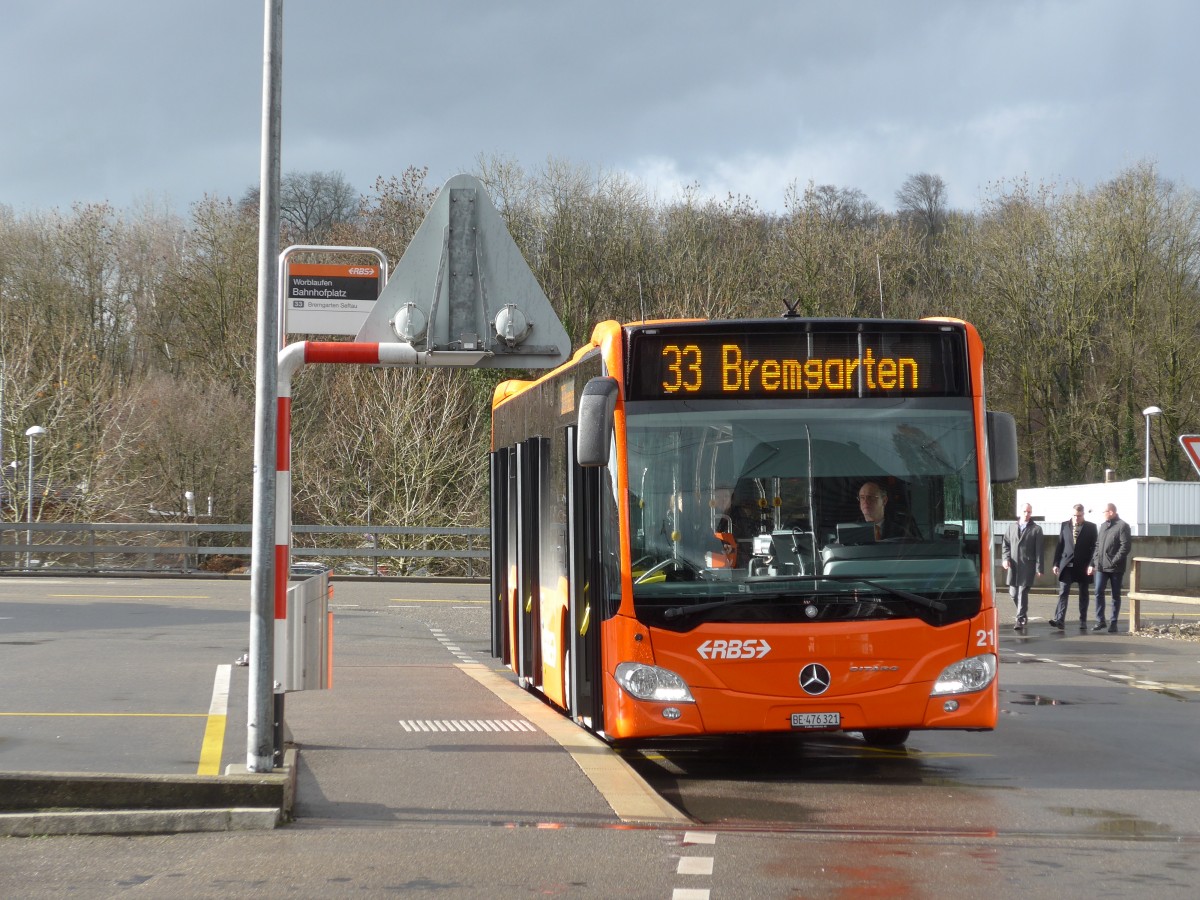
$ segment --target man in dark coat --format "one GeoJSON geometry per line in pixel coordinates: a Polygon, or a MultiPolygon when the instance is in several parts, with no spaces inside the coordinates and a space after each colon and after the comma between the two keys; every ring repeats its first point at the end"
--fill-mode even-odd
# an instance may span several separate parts
{"type": "Polygon", "coordinates": [[[1089,601],[1089,578],[1088,573],[1097,538],[1097,525],[1084,519],[1084,508],[1082,504],[1075,504],[1072,518],[1062,523],[1058,542],[1055,551],[1052,571],[1058,577],[1059,587],[1058,601],[1054,617],[1050,620],[1049,625],[1060,630],[1064,629],[1069,596],[1072,584],[1078,584],[1078,599],[1080,631],[1086,631],[1089,601]]]}
{"type": "Polygon", "coordinates": [[[1032,507],[1027,503],[1022,507],[1021,518],[1009,526],[1002,540],[1002,565],[1007,574],[1006,579],[1011,597],[1016,607],[1016,622],[1013,629],[1023,632],[1026,628],[1030,590],[1036,577],[1043,575],[1043,534],[1039,525],[1032,520],[1032,507]]]}
{"type": "Polygon", "coordinates": [[[1115,504],[1108,503],[1104,513],[1106,521],[1098,529],[1097,540],[1088,574],[1095,576],[1097,622],[1092,631],[1104,631],[1106,627],[1104,594],[1106,586],[1111,587],[1112,603],[1111,617],[1106,628],[1109,633],[1116,633],[1121,603],[1121,583],[1132,546],[1130,525],[1119,518],[1115,504]]]}

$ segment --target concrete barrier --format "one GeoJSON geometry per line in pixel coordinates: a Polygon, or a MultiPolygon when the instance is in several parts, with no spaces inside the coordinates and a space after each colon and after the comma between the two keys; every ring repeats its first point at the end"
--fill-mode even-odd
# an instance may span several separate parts
{"type": "Polygon", "coordinates": [[[232,771],[223,776],[172,776],[76,773],[0,773],[0,836],[25,836],[59,834],[137,834],[268,829],[291,820],[295,801],[297,750],[286,749],[283,766],[270,773],[239,773],[232,771]]]}

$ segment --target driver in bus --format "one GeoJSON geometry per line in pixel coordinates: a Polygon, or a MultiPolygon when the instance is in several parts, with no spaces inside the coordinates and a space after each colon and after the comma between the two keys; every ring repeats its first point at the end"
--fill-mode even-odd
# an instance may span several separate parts
{"type": "Polygon", "coordinates": [[[857,497],[863,521],[874,524],[874,537],[876,541],[886,540],[892,538],[918,538],[910,521],[887,516],[886,510],[888,499],[887,491],[875,481],[866,481],[859,488],[857,497]]]}

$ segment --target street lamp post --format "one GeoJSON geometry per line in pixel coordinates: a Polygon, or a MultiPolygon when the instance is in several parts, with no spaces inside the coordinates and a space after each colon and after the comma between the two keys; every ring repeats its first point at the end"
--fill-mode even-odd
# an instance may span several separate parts
{"type": "Polygon", "coordinates": [[[1150,531],[1150,499],[1149,495],[1150,485],[1150,421],[1152,417],[1162,414],[1162,409],[1156,406],[1149,406],[1142,411],[1145,419],[1145,529],[1144,534],[1148,535],[1150,531]]]}
{"type": "MultiPolygon", "coordinates": [[[[372,499],[370,471],[365,472],[366,492],[366,525],[369,530],[371,527],[372,499]]],[[[364,537],[374,551],[378,549],[378,542],[377,535],[373,532],[369,531],[364,537]]],[[[372,574],[377,577],[379,573],[378,564],[378,555],[372,555],[371,561],[372,574]]]]}
{"type": "Polygon", "coordinates": [[[32,550],[33,496],[34,442],[35,438],[46,433],[46,429],[38,425],[34,425],[27,429],[25,433],[29,441],[27,473],[27,523],[29,527],[27,531],[27,543],[28,547],[26,558],[26,569],[32,568],[32,550]]]}
{"type": "MultiPolygon", "coordinates": [[[[14,521],[18,521],[19,509],[17,495],[19,460],[15,458],[0,470],[0,489],[4,490],[7,501],[11,505],[14,512],[14,521]]],[[[14,567],[19,564],[19,552],[14,551],[12,558],[14,567]]],[[[19,532],[14,532],[14,539],[18,536],[19,532]]]]}

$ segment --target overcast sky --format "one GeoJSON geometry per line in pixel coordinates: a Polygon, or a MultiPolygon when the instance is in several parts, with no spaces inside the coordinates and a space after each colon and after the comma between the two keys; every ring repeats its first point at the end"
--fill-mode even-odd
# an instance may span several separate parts
{"type": "MultiPolygon", "coordinates": [[[[694,181],[704,195],[744,194],[765,210],[782,210],[788,185],[825,184],[857,189],[888,210],[907,175],[928,171],[944,178],[954,208],[976,209],[992,182],[1019,178],[1092,187],[1142,160],[1157,164],[1161,176],[1200,190],[1200,140],[1195,63],[1200,4],[1187,0],[816,2],[485,0],[284,0],[283,171],[339,171],[361,192],[412,165],[429,167],[431,188],[486,157],[502,157],[535,171],[551,158],[636,177],[664,202],[694,181]]],[[[5,0],[0,18],[0,201],[23,213],[104,200],[123,210],[149,201],[183,211],[206,194],[236,198],[258,182],[261,150],[264,3],[258,0],[5,0]]]]}

